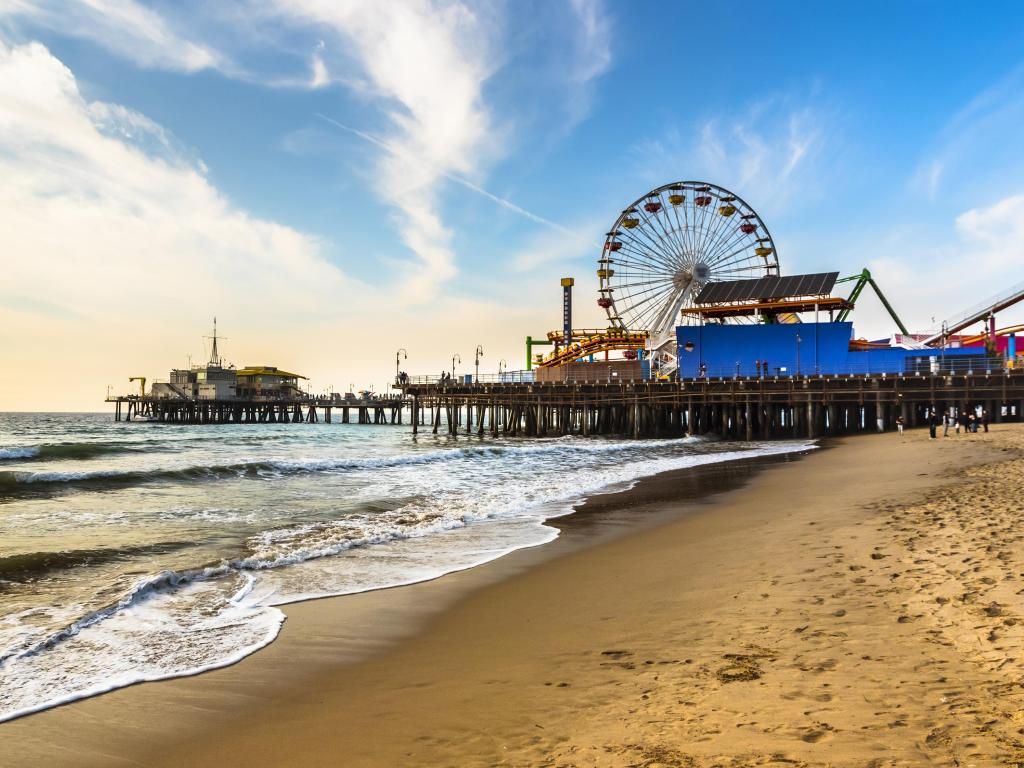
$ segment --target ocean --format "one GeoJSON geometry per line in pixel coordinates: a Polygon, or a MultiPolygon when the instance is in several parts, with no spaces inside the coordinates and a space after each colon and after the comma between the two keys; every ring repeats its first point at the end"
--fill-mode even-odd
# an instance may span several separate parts
{"type": "Polygon", "coordinates": [[[545,521],[572,511],[573,505],[589,495],[628,488],[640,478],[669,470],[760,455],[807,450],[807,442],[740,443],[701,438],[650,440],[571,437],[544,439],[412,435],[409,426],[323,424],[177,425],[114,421],[109,414],[0,414],[0,721],[138,682],[188,675],[234,663],[274,640],[285,618],[280,606],[299,600],[358,592],[417,582],[481,564],[518,549],[545,544],[559,533],[545,521]]]}

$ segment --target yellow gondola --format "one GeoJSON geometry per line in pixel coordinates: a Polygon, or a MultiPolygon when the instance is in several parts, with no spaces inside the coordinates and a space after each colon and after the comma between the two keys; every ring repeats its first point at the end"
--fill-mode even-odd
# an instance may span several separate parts
{"type": "Polygon", "coordinates": [[[640,222],[638,218],[629,217],[622,221],[622,226],[628,229],[632,229],[638,226],[640,222]]]}
{"type": "Polygon", "coordinates": [[[723,216],[730,216],[736,213],[736,207],[730,204],[726,204],[720,206],[718,210],[719,214],[723,216]]]}
{"type": "Polygon", "coordinates": [[[762,257],[766,257],[772,254],[773,250],[771,248],[763,246],[755,248],[755,255],[762,257]]]}
{"type": "Polygon", "coordinates": [[[671,205],[676,206],[681,205],[685,200],[685,196],[677,193],[678,194],[671,194],[667,197],[671,205]]]}
{"type": "Polygon", "coordinates": [[[602,268],[597,270],[597,276],[602,280],[610,278],[615,274],[613,269],[602,268]]]}

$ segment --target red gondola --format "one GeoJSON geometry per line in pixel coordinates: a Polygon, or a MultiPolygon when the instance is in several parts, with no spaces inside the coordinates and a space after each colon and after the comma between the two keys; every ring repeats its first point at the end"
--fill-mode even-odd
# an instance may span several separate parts
{"type": "Polygon", "coordinates": [[[619,251],[622,247],[622,243],[618,241],[611,241],[605,243],[605,249],[609,251],[615,252],[619,251]]]}
{"type": "Polygon", "coordinates": [[[660,202],[654,201],[648,201],[644,206],[645,211],[652,214],[656,213],[661,210],[662,205],[660,202]]]}
{"type": "Polygon", "coordinates": [[[606,309],[612,306],[613,302],[610,298],[605,297],[601,297],[597,299],[597,304],[602,308],[606,309]]]}
{"type": "Polygon", "coordinates": [[[749,223],[743,223],[739,228],[742,233],[747,234],[753,234],[757,228],[755,224],[749,223]]]}
{"type": "Polygon", "coordinates": [[[712,198],[709,196],[699,196],[694,199],[694,204],[701,207],[705,207],[711,204],[712,198]]]}

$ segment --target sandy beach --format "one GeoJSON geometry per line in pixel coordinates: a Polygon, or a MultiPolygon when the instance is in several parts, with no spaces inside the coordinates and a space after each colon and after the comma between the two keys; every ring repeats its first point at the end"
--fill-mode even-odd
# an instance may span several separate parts
{"type": "Polygon", "coordinates": [[[558,523],[564,534],[553,543],[425,584],[287,606],[288,621],[275,644],[234,666],[192,678],[140,685],[0,725],[2,766],[396,766],[805,766],[1017,765],[1024,759],[1024,637],[1022,633],[1024,428],[995,424],[990,433],[929,440],[925,430],[837,440],[824,449],[761,469],[741,465],[700,479],[673,473],[641,482],[633,491],[597,497],[558,523]]]}

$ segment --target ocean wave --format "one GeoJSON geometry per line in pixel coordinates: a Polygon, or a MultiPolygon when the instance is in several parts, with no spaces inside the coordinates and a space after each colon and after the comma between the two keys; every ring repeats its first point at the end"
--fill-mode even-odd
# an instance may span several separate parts
{"type": "Polygon", "coordinates": [[[224,436],[189,435],[180,438],[163,435],[158,438],[121,441],[91,441],[46,443],[0,447],[0,462],[81,460],[128,453],[160,453],[180,450],[182,444],[211,442],[221,445],[225,443],[261,445],[268,442],[283,440],[290,435],[235,435],[225,442],[224,436]]]}
{"type": "Polygon", "coordinates": [[[176,541],[144,545],[104,548],[81,549],[57,551],[42,551],[0,556],[0,578],[9,581],[27,581],[46,573],[78,567],[96,565],[117,560],[148,555],[164,554],[193,546],[194,542],[184,541],[176,541]]]}
{"type": "Polygon", "coordinates": [[[180,571],[166,570],[137,582],[134,587],[118,600],[92,611],[63,628],[51,633],[44,638],[22,649],[14,651],[9,650],[0,656],[0,670],[12,660],[28,657],[53,648],[59,644],[77,635],[83,630],[113,616],[126,609],[135,606],[156,593],[228,573],[230,569],[227,563],[194,570],[180,571]]]}
{"type": "Polygon", "coordinates": [[[124,470],[108,469],[72,471],[26,471],[12,470],[0,471],[0,493],[5,489],[10,492],[27,485],[43,486],[56,484],[109,485],[155,482],[163,479],[180,480],[209,480],[264,473],[293,474],[324,471],[381,469],[467,459],[564,454],[569,455],[615,453],[630,451],[648,453],[653,448],[708,441],[704,438],[684,438],[635,442],[608,443],[584,438],[561,438],[539,445],[517,445],[473,446],[405,455],[359,458],[258,459],[220,464],[124,470]]]}
{"type": "Polygon", "coordinates": [[[40,449],[38,446],[32,446],[0,448],[0,460],[21,459],[33,458],[39,455],[40,449]]]}
{"type": "Polygon", "coordinates": [[[0,449],[0,461],[27,460],[78,460],[95,458],[107,455],[148,451],[152,449],[147,445],[137,443],[115,442],[62,442],[23,446],[11,446],[0,449]]]}
{"type": "Polygon", "coordinates": [[[136,683],[188,676],[232,665],[272,642],[276,637],[286,616],[276,607],[251,604],[245,599],[252,590],[254,579],[246,574],[243,584],[219,604],[221,609],[211,614],[198,605],[190,609],[185,632],[179,618],[156,613],[128,623],[131,628],[124,634],[124,625],[104,630],[103,619],[137,607],[149,597],[159,594],[175,599],[169,588],[200,581],[208,577],[201,572],[191,576],[167,572],[141,582],[133,592],[117,603],[93,613],[28,648],[0,657],[0,666],[12,684],[8,691],[0,690],[0,700],[7,708],[0,708],[0,723],[74,701],[88,698],[136,683]],[[40,652],[56,648],[82,632],[99,632],[88,641],[105,650],[85,658],[50,656],[40,652]],[[42,696],[33,696],[39,678],[54,675],[53,683],[42,696]],[[153,644],[159,637],[171,658],[163,654],[158,662],[154,660],[153,644]],[[229,633],[235,642],[223,643],[229,633]]]}

